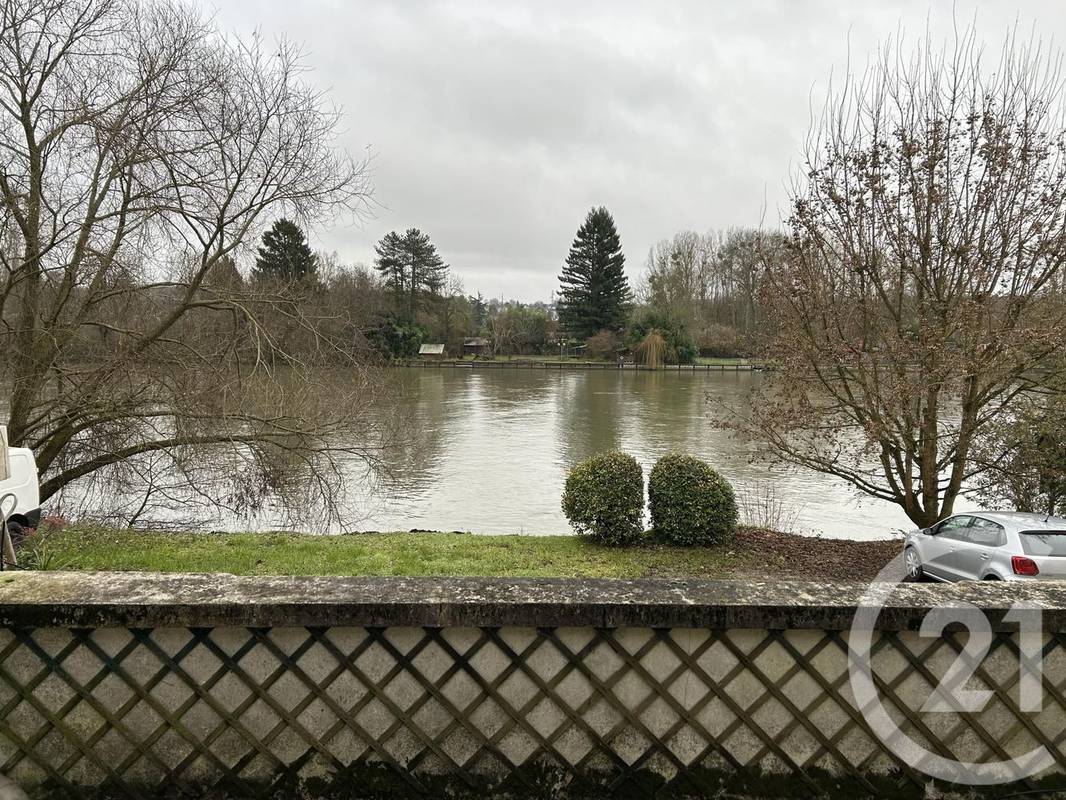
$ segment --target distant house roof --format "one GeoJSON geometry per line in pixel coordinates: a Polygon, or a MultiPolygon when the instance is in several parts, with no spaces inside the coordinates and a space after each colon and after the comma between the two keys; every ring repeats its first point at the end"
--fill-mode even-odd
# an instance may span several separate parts
{"type": "Polygon", "coordinates": [[[419,351],[419,355],[443,355],[445,344],[421,344],[419,351]]]}
{"type": "Polygon", "coordinates": [[[490,340],[483,337],[475,337],[466,339],[463,346],[474,347],[484,347],[490,345],[490,340]]]}

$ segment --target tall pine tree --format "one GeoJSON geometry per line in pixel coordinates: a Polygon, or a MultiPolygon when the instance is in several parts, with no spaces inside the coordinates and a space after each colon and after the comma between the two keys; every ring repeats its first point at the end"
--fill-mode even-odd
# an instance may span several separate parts
{"type": "Polygon", "coordinates": [[[402,235],[394,231],[385,235],[375,246],[377,256],[375,267],[381,273],[386,284],[395,293],[398,308],[404,310],[407,319],[413,320],[421,305],[421,297],[425,294],[438,295],[444,284],[448,267],[427,235],[412,227],[402,235]]]}
{"type": "Polygon", "coordinates": [[[557,309],[561,327],[572,336],[585,339],[602,330],[619,331],[624,328],[631,292],[624,270],[624,256],[621,251],[620,239],[612,216],[604,207],[592,208],[578,231],[570,250],[561,276],[557,309]]]}
{"type": "Polygon", "coordinates": [[[487,319],[488,306],[480,292],[475,296],[468,297],[471,308],[471,319],[470,332],[475,335],[479,335],[483,328],[487,319]]]}
{"type": "Polygon", "coordinates": [[[262,237],[262,244],[258,249],[258,255],[252,277],[257,280],[275,280],[289,282],[314,280],[317,266],[317,258],[308,245],[303,231],[296,223],[281,217],[262,237]]]}

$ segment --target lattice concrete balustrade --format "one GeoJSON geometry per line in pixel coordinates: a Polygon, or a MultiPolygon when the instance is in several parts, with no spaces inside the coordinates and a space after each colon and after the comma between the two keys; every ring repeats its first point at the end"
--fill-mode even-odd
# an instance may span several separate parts
{"type": "MultiPolygon", "coordinates": [[[[273,797],[507,796],[512,797],[711,797],[723,789],[762,796],[820,794],[924,796],[929,779],[872,734],[852,693],[847,670],[847,631],[863,587],[798,584],[251,578],[212,576],[25,573],[0,577],[0,771],[39,797],[273,797]]],[[[1008,759],[1042,744],[1054,754],[1054,767],[1023,783],[989,790],[1001,794],[1053,786],[1066,771],[1066,647],[1066,592],[1054,586],[901,587],[877,623],[874,665],[882,702],[902,730],[927,749],[946,758],[982,762],[1008,759]],[[985,608],[995,631],[990,651],[977,668],[971,685],[994,690],[988,704],[975,713],[926,713],[921,706],[966,643],[962,633],[926,639],[915,632],[928,608],[960,598],[985,608]],[[1042,711],[1021,711],[1019,703],[1018,634],[1001,616],[1019,597],[1044,606],[1044,700],[1042,711]]]]}

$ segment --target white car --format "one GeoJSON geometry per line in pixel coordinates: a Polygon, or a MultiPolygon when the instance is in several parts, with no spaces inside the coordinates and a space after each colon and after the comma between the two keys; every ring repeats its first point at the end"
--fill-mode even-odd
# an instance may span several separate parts
{"type": "Polygon", "coordinates": [[[971,580],[1066,580],[1066,519],[1042,514],[994,511],[959,514],[948,518],[929,528],[912,531],[905,536],[904,557],[908,579],[914,581],[926,578],[948,582],[971,580]]]}

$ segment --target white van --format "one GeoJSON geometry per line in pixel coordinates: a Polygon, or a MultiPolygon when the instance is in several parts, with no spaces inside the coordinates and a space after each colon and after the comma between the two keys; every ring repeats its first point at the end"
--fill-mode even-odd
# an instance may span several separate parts
{"type": "Polygon", "coordinates": [[[14,501],[8,499],[3,502],[3,511],[7,516],[9,523],[14,523],[24,528],[37,528],[41,517],[37,466],[32,451],[26,448],[11,448],[6,446],[6,431],[0,425],[0,458],[5,462],[0,464],[0,499],[12,494],[14,501]]]}

